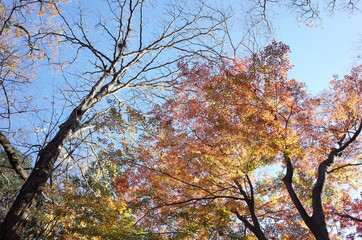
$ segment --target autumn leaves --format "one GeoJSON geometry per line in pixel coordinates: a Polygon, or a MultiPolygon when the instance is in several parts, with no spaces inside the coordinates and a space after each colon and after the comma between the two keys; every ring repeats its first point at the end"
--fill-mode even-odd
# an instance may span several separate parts
{"type": "MultiPolygon", "coordinates": [[[[247,237],[249,233],[260,239],[284,238],[293,239],[304,238],[329,239],[329,235],[334,237],[337,229],[340,235],[347,234],[358,223],[350,219],[350,230],[341,227],[332,228],[330,224],[342,216],[330,212],[331,207],[336,208],[344,202],[337,193],[343,188],[359,188],[358,174],[352,174],[357,168],[347,168],[351,162],[356,163],[360,146],[358,141],[361,125],[361,97],[360,91],[361,74],[359,68],[353,69],[352,74],[344,79],[332,82],[331,88],[318,97],[308,95],[303,84],[286,76],[291,66],[288,59],[289,48],[285,44],[274,42],[260,53],[243,60],[180,64],[181,74],[173,83],[174,91],[171,99],[164,104],[155,108],[152,113],[153,123],[157,131],[150,135],[144,134],[146,141],[139,143],[135,151],[138,161],[127,166],[127,170],[118,178],[116,186],[127,199],[129,206],[141,206],[134,211],[140,218],[139,224],[145,227],[171,229],[181,232],[189,238],[208,238],[228,239],[232,236],[247,237]],[[337,144],[337,153],[346,152],[345,156],[335,161],[336,154],[328,149],[337,144]],[[330,173],[332,181],[327,178],[327,171],[341,165],[337,172],[330,173]],[[222,234],[214,229],[223,229],[222,234]]],[[[351,191],[349,198],[355,198],[351,191]]]]}

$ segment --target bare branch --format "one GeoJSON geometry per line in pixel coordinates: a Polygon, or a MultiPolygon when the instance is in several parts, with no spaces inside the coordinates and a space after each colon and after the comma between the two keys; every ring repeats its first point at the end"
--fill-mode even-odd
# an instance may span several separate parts
{"type": "Polygon", "coordinates": [[[356,166],[361,166],[362,164],[362,163],[355,163],[357,164],[349,163],[351,164],[346,164],[335,168],[328,171],[326,172],[329,173],[333,173],[333,172],[347,167],[356,166]]]}
{"type": "Polygon", "coordinates": [[[347,218],[354,221],[358,222],[362,222],[362,219],[356,218],[350,215],[345,213],[343,214],[344,213],[339,213],[333,210],[333,213],[343,218],[347,218]]]}

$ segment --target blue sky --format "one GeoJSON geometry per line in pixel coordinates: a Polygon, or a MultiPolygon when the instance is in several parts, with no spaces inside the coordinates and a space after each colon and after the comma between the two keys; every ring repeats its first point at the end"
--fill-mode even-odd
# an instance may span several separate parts
{"type": "Polygon", "coordinates": [[[274,23],[276,30],[275,34],[277,39],[286,43],[291,47],[291,55],[290,53],[291,62],[294,66],[290,73],[290,77],[296,78],[298,80],[307,83],[309,92],[315,94],[326,88],[329,81],[333,79],[333,74],[337,74],[341,77],[348,73],[352,67],[362,63],[362,59],[356,57],[362,54],[362,46],[361,42],[362,34],[362,13],[355,13],[352,15],[342,14],[331,16],[323,16],[323,21],[309,28],[305,22],[297,22],[295,16],[289,16],[279,17],[274,23]]]}
{"type": "MultiPolygon", "coordinates": [[[[356,66],[358,63],[357,55],[362,55],[362,46],[361,42],[357,45],[358,40],[361,41],[362,33],[360,26],[362,22],[362,13],[355,13],[352,15],[342,14],[338,11],[339,15],[331,16],[326,15],[322,16],[322,21],[311,27],[306,26],[306,22],[297,22],[297,17],[287,13],[281,8],[276,8],[275,11],[277,15],[271,20],[275,30],[275,36],[278,41],[282,41],[290,45],[291,49],[290,59],[294,67],[290,72],[290,77],[295,78],[299,81],[307,83],[309,92],[315,94],[326,88],[329,81],[333,79],[333,74],[339,74],[341,77],[349,72],[352,66],[356,66]]],[[[234,24],[236,28],[241,28],[241,31],[235,31],[232,34],[240,37],[244,23],[242,21],[244,17],[242,6],[239,13],[237,7],[233,8],[235,12],[236,21],[229,24],[234,24]]],[[[52,96],[53,90],[39,92],[38,88],[44,88],[46,83],[50,90],[53,86],[52,82],[45,83],[42,78],[35,84],[34,94],[42,94],[52,96]]],[[[55,92],[60,87],[56,81],[55,88],[55,92]]],[[[47,98],[48,106],[52,100],[47,98]]],[[[99,1],[93,1],[95,5],[99,1]]],[[[361,58],[359,64],[362,63],[361,58]]]]}

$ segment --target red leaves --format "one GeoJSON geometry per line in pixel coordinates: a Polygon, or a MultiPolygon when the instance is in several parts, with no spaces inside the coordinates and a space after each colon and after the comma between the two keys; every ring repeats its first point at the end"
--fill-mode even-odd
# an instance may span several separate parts
{"type": "MultiPolygon", "coordinates": [[[[205,207],[212,203],[228,212],[238,209],[244,220],[253,216],[254,223],[260,222],[269,229],[274,228],[279,230],[265,232],[269,238],[285,235],[311,237],[311,233],[307,230],[284,187],[280,176],[272,172],[283,171],[284,155],[289,157],[294,167],[294,175],[291,179],[297,196],[308,213],[312,214],[311,202],[312,190],[319,163],[324,160],[336,143],[348,140],[362,114],[361,81],[360,68],[353,69],[351,76],[339,81],[334,81],[330,90],[318,98],[313,98],[306,93],[304,84],[287,79],[287,72],[291,67],[288,57],[289,47],[282,43],[274,42],[263,51],[245,60],[241,60],[200,63],[179,63],[180,72],[178,79],[172,82],[174,90],[172,97],[162,105],[157,105],[151,113],[154,117],[157,131],[146,138],[152,143],[141,145],[138,151],[137,164],[130,166],[117,181],[116,185],[119,192],[128,196],[134,195],[134,204],[148,210],[149,221],[156,217],[162,226],[183,227],[187,218],[199,218],[200,210],[205,214],[210,214],[211,208],[205,207]],[[250,175],[250,182],[244,186],[236,186],[234,180],[243,178],[250,175]],[[175,214],[170,221],[167,214],[183,212],[182,216],[175,214]],[[252,207],[245,196],[255,199],[252,207]],[[261,176],[261,172],[269,170],[268,174],[261,176]],[[245,195],[240,196],[240,187],[245,195]],[[255,206],[256,212],[250,216],[255,206]],[[156,208],[158,213],[151,214],[156,208]],[[166,217],[168,224],[164,223],[166,217]]],[[[356,179],[356,174],[345,174],[350,170],[355,171],[351,168],[331,172],[334,181],[326,183],[324,200],[342,206],[344,199],[333,196],[338,194],[338,183],[349,184],[356,179]]],[[[359,143],[353,143],[353,147],[343,151],[345,158],[337,159],[340,165],[357,166],[346,163],[359,153],[359,143]]],[[[240,230],[240,224],[235,224],[233,215],[228,215],[228,220],[224,223],[240,230]]]]}

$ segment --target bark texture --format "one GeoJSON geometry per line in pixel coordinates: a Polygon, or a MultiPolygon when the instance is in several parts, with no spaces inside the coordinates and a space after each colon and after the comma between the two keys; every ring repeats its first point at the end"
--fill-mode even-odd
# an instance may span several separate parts
{"type": "Polygon", "coordinates": [[[32,210],[34,209],[45,187],[47,182],[51,175],[56,161],[59,156],[62,147],[65,141],[69,136],[71,134],[76,131],[79,126],[79,122],[85,111],[79,111],[80,108],[76,108],[71,114],[65,123],[61,125],[60,129],[56,135],[39,153],[37,162],[33,170],[20,190],[18,195],[11,208],[7,214],[0,228],[0,240],[15,240],[20,239],[26,228],[26,226],[30,218],[32,210]]]}

